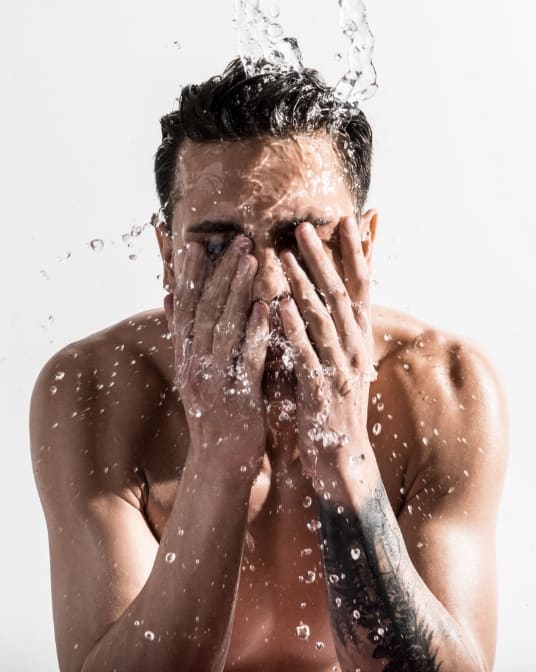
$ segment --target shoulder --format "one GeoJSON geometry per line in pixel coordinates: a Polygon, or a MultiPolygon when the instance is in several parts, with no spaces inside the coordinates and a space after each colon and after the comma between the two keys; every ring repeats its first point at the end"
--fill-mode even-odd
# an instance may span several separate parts
{"type": "Polygon", "coordinates": [[[502,383],[495,367],[481,347],[465,338],[426,325],[421,329],[411,332],[410,337],[400,338],[381,362],[380,371],[391,396],[392,405],[403,414],[409,446],[407,468],[408,494],[431,486],[439,496],[463,486],[465,493],[481,493],[493,480],[499,487],[504,477],[508,448],[508,417],[506,400],[502,383]]]}
{"type": "Polygon", "coordinates": [[[68,498],[70,502],[85,501],[97,493],[112,490],[130,492],[128,484],[135,459],[134,449],[144,431],[151,431],[162,402],[162,395],[168,391],[164,370],[169,343],[161,325],[155,324],[150,313],[142,313],[68,345],[55,354],[43,367],[34,386],[30,408],[30,429],[32,460],[35,478],[41,498],[59,503],[68,498]]]}

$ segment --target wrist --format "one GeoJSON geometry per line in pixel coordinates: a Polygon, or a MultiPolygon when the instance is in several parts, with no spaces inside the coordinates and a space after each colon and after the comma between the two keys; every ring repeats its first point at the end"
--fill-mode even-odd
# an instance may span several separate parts
{"type": "Polygon", "coordinates": [[[377,480],[381,478],[373,449],[367,437],[365,440],[352,442],[331,454],[322,454],[320,450],[313,476],[313,486],[317,496],[328,500],[333,499],[338,501],[354,499],[362,493],[365,497],[375,487],[377,480]]]}

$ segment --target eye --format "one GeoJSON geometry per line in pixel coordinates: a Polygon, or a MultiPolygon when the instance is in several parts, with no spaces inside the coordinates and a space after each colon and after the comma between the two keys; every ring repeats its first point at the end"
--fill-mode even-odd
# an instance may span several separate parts
{"type": "Polygon", "coordinates": [[[287,249],[297,256],[298,252],[298,247],[295,235],[295,225],[294,227],[283,230],[275,234],[273,242],[274,250],[278,255],[282,250],[287,249]]]}
{"type": "Polygon", "coordinates": [[[208,258],[213,261],[220,257],[228,246],[232,239],[228,237],[227,238],[217,237],[206,241],[206,250],[208,258]]]}

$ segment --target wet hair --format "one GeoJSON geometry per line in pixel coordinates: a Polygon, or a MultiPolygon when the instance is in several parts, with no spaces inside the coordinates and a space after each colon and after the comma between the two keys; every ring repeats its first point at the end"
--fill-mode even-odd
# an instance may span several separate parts
{"type": "Polygon", "coordinates": [[[257,64],[257,74],[251,76],[247,74],[240,59],[236,58],[227,67],[223,73],[200,84],[187,85],[181,91],[177,109],[161,118],[162,140],[155,157],[155,173],[157,190],[166,227],[170,232],[174,204],[180,195],[176,193],[176,162],[181,145],[186,140],[202,143],[268,137],[293,137],[324,130],[332,139],[341,159],[348,186],[355,199],[357,212],[361,211],[369,189],[372,152],[372,130],[363,112],[354,104],[343,103],[335,97],[333,88],[326,85],[317,71],[312,69],[294,70],[278,70],[263,63],[257,64]]]}

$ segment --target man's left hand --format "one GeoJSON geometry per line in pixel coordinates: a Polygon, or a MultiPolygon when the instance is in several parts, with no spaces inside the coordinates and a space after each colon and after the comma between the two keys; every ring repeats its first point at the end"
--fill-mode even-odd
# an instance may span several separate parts
{"type": "Polygon", "coordinates": [[[311,477],[316,488],[327,489],[332,484],[324,481],[337,473],[336,462],[341,455],[356,459],[366,446],[370,447],[367,431],[367,416],[370,381],[376,378],[373,363],[373,340],[370,310],[368,263],[364,255],[357,221],[353,216],[340,220],[338,230],[343,276],[339,274],[312,225],[306,222],[296,226],[296,239],[305,267],[301,266],[293,253],[285,249],[280,256],[291,286],[292,296],[280,302],[280,312],[284,331],[293,351],[297,383],[296,396],[296,427],[301,460],[306,474],[311,477]]]}

